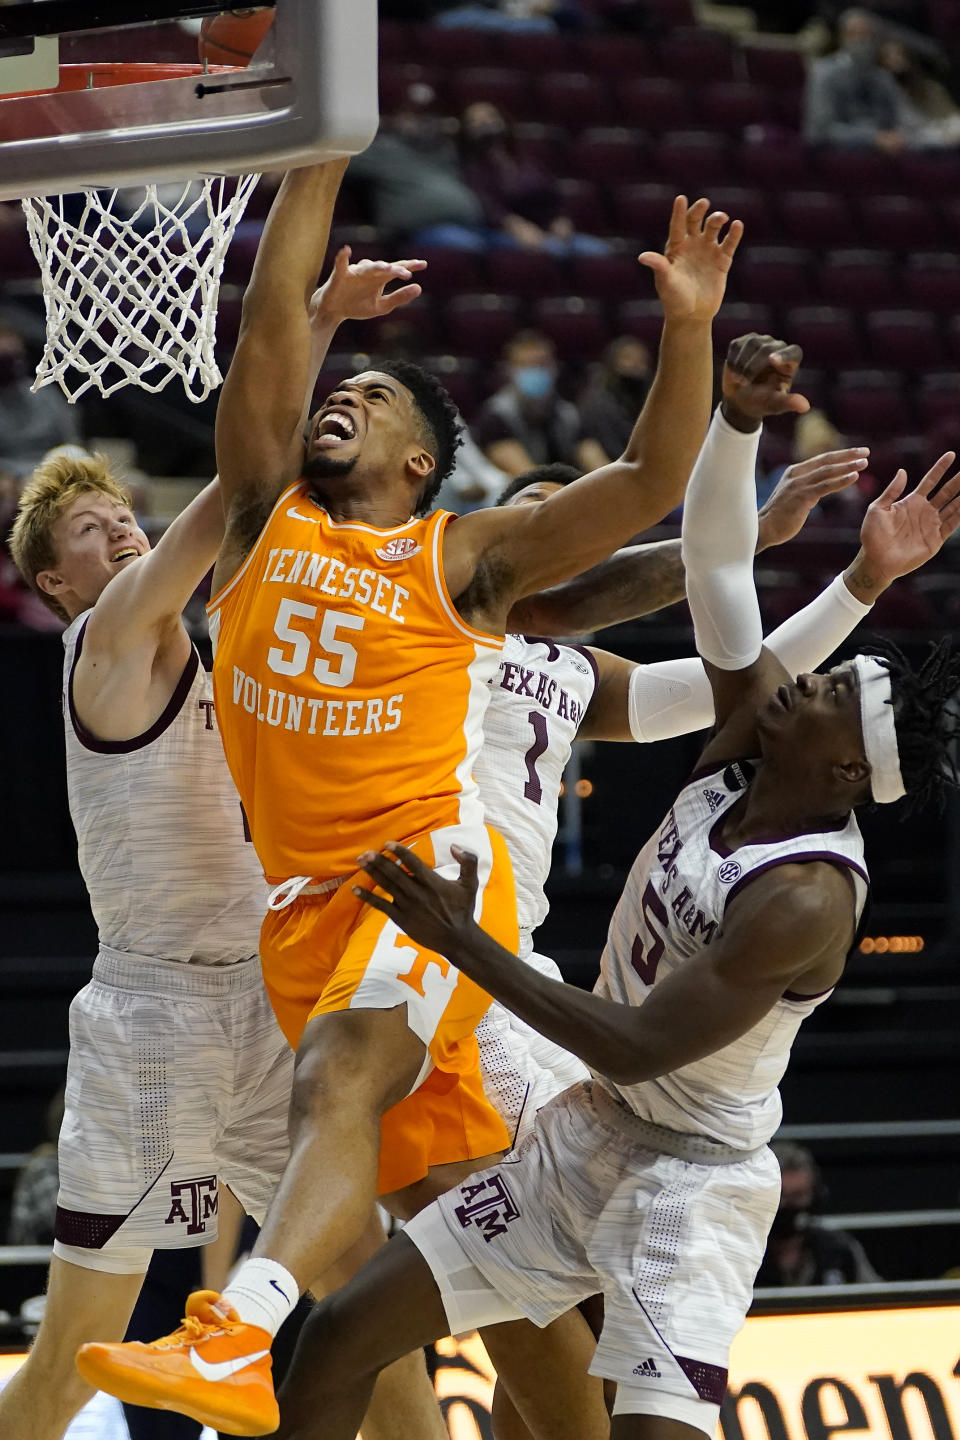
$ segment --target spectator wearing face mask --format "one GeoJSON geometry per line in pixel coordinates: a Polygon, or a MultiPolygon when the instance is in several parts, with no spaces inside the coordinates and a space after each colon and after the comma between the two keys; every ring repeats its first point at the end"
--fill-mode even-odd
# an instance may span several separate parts
{"type": "Polygon", "coordinates": [[[487,459],[512,478],[540,464],[566,463],[588,472],[608,462],[601,446],[584,425],[576,406],[560,397],[557,391],[557,368],[555,352],[548,338],[530,329],[517,333],[505,348],[504,359],[509,377],[508,383],[485,402],[475,429],[476,438],[487,459]]]}
{"type": "Polygon", "coordinates": [[[900,152],[907,142],[903,128],[900,91],[892,75],[879,64],[880,37],[875,19],[868,11],[850,8],[841,15],[839,23],[839,48],[836,53],[814,63],[809,73],[805,101],[804,135],[809,143],[848,147],[875,147],[890,153],[900,152]]]}
{"type": "Polygon", "coordinates": [[[649,350],[643,342],[631,336],[622,336],[611,342],[593,376],[576,400],[582,423],[596,439],[608,462],[624,452],[652,381],[653,368],[649,350]]]}
{"type": "Polygon", "coordinates": [[[0,468],[21,477],[34,469],[47,451],[60,445],[79,443],[80,435],[77,413],[55,386],[46,386],[35,394],[31,392],[31,382],[25,344],[19,332],[10,326],[0,323],[0,468]]]}
{"type": "Polygon", "coordinates": [[[817,1164],[811,1152],[803,1146],[789,1142],[775,1142],[772,1146],[781,1168],[781,1201],[769,1235],[766,1252],[755,1283],[757,1287],[776,1287],[873,1283],[880,1279],[858,1241],[844,1231],[824,1228],[816,1218],[827,1196],[817,1164]]]}

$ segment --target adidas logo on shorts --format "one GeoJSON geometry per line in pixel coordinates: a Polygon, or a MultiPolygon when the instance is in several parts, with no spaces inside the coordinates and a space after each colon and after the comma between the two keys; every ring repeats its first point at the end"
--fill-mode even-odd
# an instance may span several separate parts
{"type": "Polygon", "coordinates": [[[639,1365],[633,1369],[632,1374],[641,1378],[661,1378],[661,1372],[657,1367],[655,1362],[652,1358],[648,1358],[639,1365]]]}
{"type": "Polygon", "coordinates": [[[724,801],[725,797],[722,793],[712,789],[704,789],[703,794],[708,803],[711,813],[714,813],[724,801]]]}

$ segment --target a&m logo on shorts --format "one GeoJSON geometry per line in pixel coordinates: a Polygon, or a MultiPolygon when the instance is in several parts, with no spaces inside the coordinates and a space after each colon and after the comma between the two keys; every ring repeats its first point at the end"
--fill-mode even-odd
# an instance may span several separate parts
{"type": "Polygon", "coordinates": [[[725,884],[729,884],[738,879],[741,874],[741,867],[739,863],[734,860],[726,860],[718,869],[717,874],[720,881],[725,884]]]}
{"type": "Polygon", "coordinates": [[[178,1223],[186,1224],[188,1235],[205,1233],[208,1220],[218,1214],[218,1193],[217,1176],[211,1176],[170,1183],[171,1209],[165,1221],[167,1225],[178,1223]]]}
{"type": "Polygon", "coordinates": [[[391,540],[375,551],[377,557],[384,561],[401,561],[411,558],[421,550],[422,546],[414,539],[410,537],[399,537],[391,540]]]}
{"type": "Polygon", "coordinates": [[[519,1212],[502,1177],[497,1173],[475,1183],[468,1183],[461,1186],[460,1191],[464,1203],[455,1207],[455,1213],[462,1227],[467,1228],[475,1224],[488,1244],[496,1236],[505,1234],[507,1224],[519,1217],[519,1212]]]}

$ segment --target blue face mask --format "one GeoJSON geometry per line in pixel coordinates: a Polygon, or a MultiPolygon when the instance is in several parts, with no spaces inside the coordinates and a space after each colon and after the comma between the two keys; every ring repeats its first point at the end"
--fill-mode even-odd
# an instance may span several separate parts
{"type": "Polygon", "coordinates": [[[521,366],[513,369],[513,382],[523,396],[533,399],[541,399],[550,394],[554,384],[554,375],[551,368],[544,366],[521,366]]]}

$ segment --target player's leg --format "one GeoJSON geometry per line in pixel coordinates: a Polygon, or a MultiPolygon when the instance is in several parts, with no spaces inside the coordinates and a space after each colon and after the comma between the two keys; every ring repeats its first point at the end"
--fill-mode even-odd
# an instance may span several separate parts
{"type": "Polygon", "coordinates": [[[610,1433],[611,1440],[703,1440],[704,1430],[677,1420],[661,1416],[620,1414],[613,1417],[610,1433]]]}
{"type": "Polygon", "coordinates": [[[523,1440],[529,1435],[534,1440],[606,1440],[610,1433],[610,1420],[604,1399],[602,1380],[587,1373],[595,1350],[595,1339],[580,1311],[574,1309],[540,1330],[527,1319],[485,1328],[480,1331],[483,1342],[506,1397],[501,1396],[494,1412],[495,1440],[523,1440]]]}
{"type": "Polygon", "coordinates": [[[28,1358],[0,1393],[0,1434],[23,1440],[59,1440],[75,1415],[95,1392],[76,1372],[73,1359],[79,1345],[88,1340],[117,1341],[124,1336],[144,1278],[149,1256],[148,1250],[134,1273],[111,1273],[90,1269],[54,1256],[50,1267],[45,1313],[28,1358]]]}

